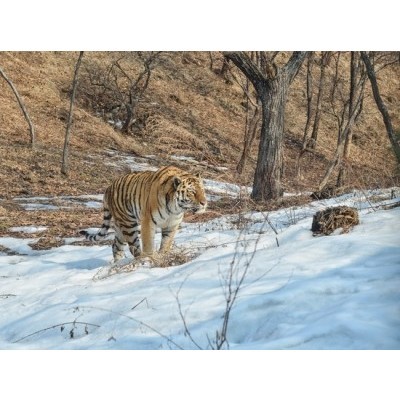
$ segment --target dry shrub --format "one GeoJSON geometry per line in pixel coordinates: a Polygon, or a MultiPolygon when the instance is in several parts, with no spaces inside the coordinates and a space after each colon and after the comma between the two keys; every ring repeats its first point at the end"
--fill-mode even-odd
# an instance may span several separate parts
{"type": "Polygon", "coordinates": [[[185,155],[189,155],[188,150],[193,152],[193,154],[198,154],[198,152],[204,150],[204,141],[199,139],[198,137],[186,129],[168,120],[153,116],[148,118],[146,122],[145,135],[148,139],[156,142],[160,147],[162,146],[166,150],[173,153],[179,153],[178,149],[186,149],[185,155]]]}
{"type": "Polygon", "coordinates": [[[53,248],[63,246],[64,242],[61,238],[55,237],[42,237],[34,243],[29,243],[29,246],[34,250],[47,250],[53,248]]]}
{"type": "Polygon", "coordinates": [[[320,191],[316,191],[311,194],[311,198],[319,200],[333,198],[331,197],[336,197],[346,193],[350,190],[349,189],[344,187],[340,187],[332,186],[329,185],[325,187],[320,191]]]}
{"type": "Polygon", "coordinates": [[[93,278],[95,280],[99,280],[104,279],[116,274],[134,272],[138,267],[150,268],[164,268],[182,265],[190,261],[196,257],[197,253],[193,249],[175,248],[167,253],[156,253],[150,257],[148,256],[138,257],[129,262],[125,259],[110,267],[100,269],[93,278]]]}
{"type": "Polygon", "coordinates": [[[20,254],[17,252],[12,250],[5,246],[1,245],[0,246],[0,253],[4,253],[8,255],[9,256],[16,255],[20,254]]]}
{"type": "Polygon", "coordinates": [[[150,258],[153,264],[153,267],[164,268],[174,266],[178,266],[186,263],[192,260],[196,255],[193,249],[175,247],[167,253],[157,253],[150,258]]]}
{"type": "Polygon", "coordinates": [[[311,229],[315,235],[329,235],[339,228],[343,228],[341,233],[348,233],[351,227],[359,224],[359,219],[358,212],[355,208],[344,206],[339,206],[326,209],[318,212],[314,215],[311,229]]]}

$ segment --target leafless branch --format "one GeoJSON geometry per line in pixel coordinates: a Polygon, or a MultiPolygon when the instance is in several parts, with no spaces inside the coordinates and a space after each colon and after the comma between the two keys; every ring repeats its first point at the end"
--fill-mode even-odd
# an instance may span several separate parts
{"type": "Polygon", "coordinates": [[[19,339],[12,342],[13,343],[17,343],[22,341],[28,338],[43,332],[59,327],[63,327],[66,325],[74,325],[72,326],[79,325],[84,325],[85,327],[89,326],[96,327],[100,327],[99,325],[91,323],[86,322],[72,321],[70,322],[66,322],[58,324],[39,330],[25,336],[19,339]]]}
{"type": "Polygon", "coordinates": [[[73,109],[76,92],[78,81],[78,76],[81,63],[84,52],[81,51],[78,58],[77,62],[75,66],[74,75],[73,79],[69,113],[66,130],[64,145],[62,160],[61,173],[67,175],[69,171],[68,159],[69,151],[69,147],[70,133],[73,115],[73,109]]]}
{"type": "Polygon", "coordinates": [[[1,67],[0,68],[0,74],[5,80],[12,90],[16,98],[24,116],[29,126],[31,142],[31,146],[34,147],[36,142],[36,138],[35,129],[33,124],[27,111],[23,101],[18,92],[12,81],[9,79],[1,67]]]}

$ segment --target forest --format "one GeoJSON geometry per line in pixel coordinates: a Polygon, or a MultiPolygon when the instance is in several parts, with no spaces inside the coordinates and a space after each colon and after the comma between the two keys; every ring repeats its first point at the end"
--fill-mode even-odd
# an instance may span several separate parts
{"type": "Polygon", "coordinates": [[[171,154],[194,157],[199,163],[205,162],[212,167],[204,172],[210,174],[220,167],[227,167],[225,178],[253,186],[252,198],[256,200],[270,200],[279,198],[284,190],[321,191],[327,187],[386,185],[394,183],[398,176],[396,167],[399,159],[399,52],[99,52],[84,52],[77,66],[79,53],[57,52],[10,53],[2,52],[0,58],[2,151],[13,154],[15,159],[7,161],[2,174],[12,177],[14,163],[28,169],[39,180],[46,174],[59,175],[55,156],[66,143],[65,136],[70,136],[71,170],[69,180],[73,182],[86,152],[97,153],[112,148],[140,155],[153,153],[166,160],[171,154]],[[29,143],[34,151],[24,164],[17,153],[29,150],[29,143]],[[35,163],[49,162],[48,168],[35,168],[35,163]],[[76,82],[73,82],[75,67],[79,67],[76,82]]]}

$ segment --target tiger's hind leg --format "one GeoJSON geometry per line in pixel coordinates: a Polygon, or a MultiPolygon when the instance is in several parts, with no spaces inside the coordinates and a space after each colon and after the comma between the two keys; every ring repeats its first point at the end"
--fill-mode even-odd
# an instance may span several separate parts
{"type": "Polygon", "coordinates": [[[118,226],[115,226],[115,236],[114,241],[112,247],[114,262],[116,263],[125,257],[124,246],[124,237],[121,231],[118,226]]]}
{"type": "Polygon", "coordinates": [[[123,236],[123,241],[128,243],[129,249],[133,257],[139,257],[141,254],[140,240],[139,237],[140,231],[140,227],[136,218],[131,220],[122,222],[119,223],[119,228],[123,236]]]}
{"type": "Polygon", "coordinates": [[[140,241],[139,236],[139,232],[137,229],[131,236],[128,242],[129,249],[131,253],[134,257],[139,257],[141,254],[140,241]]]}

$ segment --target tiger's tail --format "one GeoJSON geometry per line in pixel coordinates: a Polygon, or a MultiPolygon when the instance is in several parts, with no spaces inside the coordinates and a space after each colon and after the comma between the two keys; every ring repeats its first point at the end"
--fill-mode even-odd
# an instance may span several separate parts
{"type": "Polygon", "coordinates": [[[110,227],[112,215],[107,205],[106,199],[108,195],[105,195],[105,198],[103,212],[103,221],[102,225],[100,229],[97,233],[93,234],[88,233],[86,230],[82,230],[78,233],[85,236],[86,239],[92,241],[96,241],[100,240],[106,236],[108,231],[110,227]]]}

